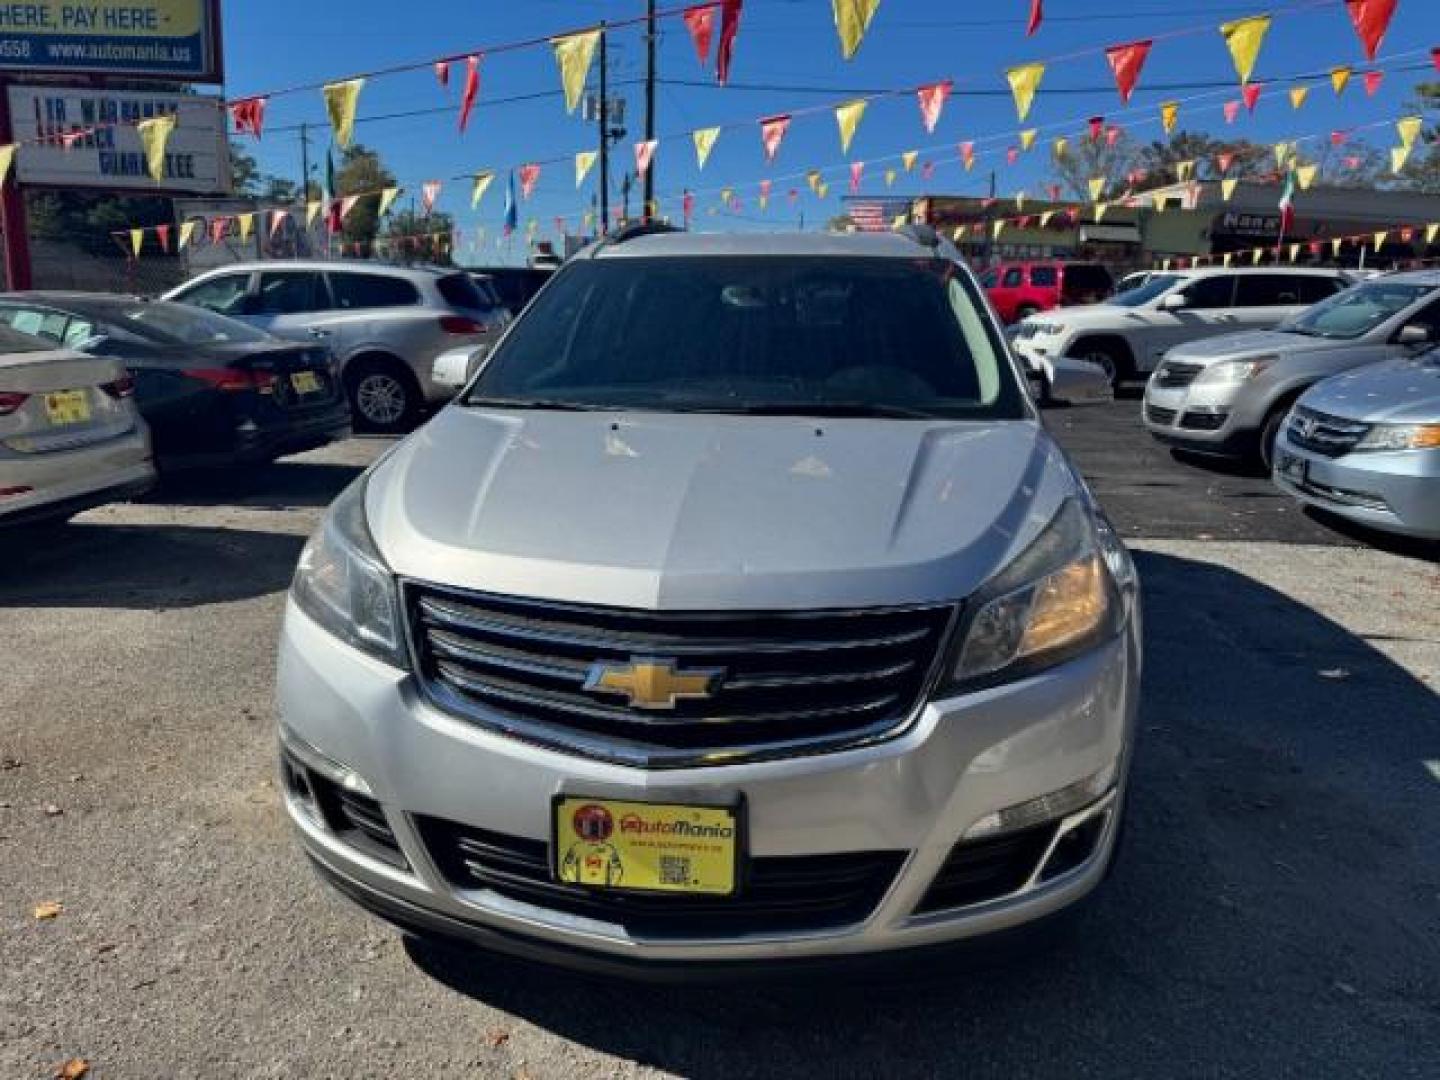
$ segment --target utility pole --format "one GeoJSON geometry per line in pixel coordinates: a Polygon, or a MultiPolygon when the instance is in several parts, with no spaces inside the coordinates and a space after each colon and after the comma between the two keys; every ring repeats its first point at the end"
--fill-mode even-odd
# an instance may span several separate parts
{"type": "Polygon", "coordinates": [[[302,122],[300,126],[300,141],[302,164],[302,182],[300,186],[300,199],[304,202],[309,202],[308,188],[310,171],[309,160],[309,147],[308,124],[302,122]]]}
{"type": "Polygon", "coordinates": [[[596,235],[604,236],[609,227],[609,136],[608,67],[608,34],[604,21],[600,23],[599,60],[599,96],[598,119],[600,140],[599,153],[600,185],[600,219],[596,235]]]}
{"type": "MultiPolygon", "coordinates": [[[[647,0],[647,55],[645,129],[644,139],[648,142],[655,138],[656,77],[656,47],[657,37],[656,0],[647,0]]],[[[654,196],[654,184],[655,162],[653,156],[649,166],[645,171],[641,220],[650,221],[654,196]]]]}

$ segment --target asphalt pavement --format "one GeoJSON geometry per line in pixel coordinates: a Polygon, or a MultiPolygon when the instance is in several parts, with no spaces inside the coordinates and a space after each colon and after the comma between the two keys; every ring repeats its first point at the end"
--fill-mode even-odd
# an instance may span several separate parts
{"type": "Polygon", "coordinates": [[[334,898],[313,877],[290,836],[274,786],[273,653],[284,590],[302,543],[328,500],[387,444],[362,439],[241,476],[206,474],[171,486],[146,503],[96,510],[41,540],[0,539],[0,1072],[4,1080],[49,1077],[66,1059],[85,1058],[96,1078],[219,1077],[961,1076],[970,1077],[1435,1077],[1440,1011],[1440,569],[1431,550],[1383,551],[1296,511],[1264,478],[1178,462],[1144,436],[1132,401],[1048,414],[1137,553],[1144,581],[1147,652],[1142,726],[1124,854],[1106,888],[1054,937],[998,955],[953,958],[923,974],[663,989],[589,979],[403,939],[334,898]],[[34,917],[45,903],[63,905],[55,918],[34,917]]]}

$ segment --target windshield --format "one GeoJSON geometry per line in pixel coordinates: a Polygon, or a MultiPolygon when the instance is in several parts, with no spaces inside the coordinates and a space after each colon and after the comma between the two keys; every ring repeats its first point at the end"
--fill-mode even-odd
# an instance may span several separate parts
{"type": "Polygon", "coordinates": [[[257,343],[270,340],[269,335],[244,323],[205,309],[166,301],[110,305],[103,313],[106,318],[121,328],[146,339],[166,345],[184,344],[193,345],[236,343],[257,343]]]}
{"type": "Polygon", "coordinates": [[[1110,298],[1108,304],[1127,307],[1139,307],[1157,298],[1185,280],[1177,275],[1158,274],[1152,277],[1141,285],[1110,298]]]}
{"type": "Polygon", "coordinates": [[[1279,331],[1336,340],[1353,340],[1359,338],[1434,291],[1427,286],[1378,281],[1352,287],[1321,302],[1279,327],[1279,331]]]}
{"type": "Polygon", "coordinates": [[[471,389],[467,404],[514,407],[881,416],[1020,418],[1027,415],[1022,393],[978,294],[961,269],[939,259],[763,257],[621,258],[582,261],[565,268],[519,321],[471,389]]]}

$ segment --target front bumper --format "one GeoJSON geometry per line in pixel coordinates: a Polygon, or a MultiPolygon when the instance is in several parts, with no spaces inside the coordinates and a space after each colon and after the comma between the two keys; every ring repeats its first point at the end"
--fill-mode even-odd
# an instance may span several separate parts
{"type": "Polygon", "coordinates": [[[1143,403],[1142,418],[1146,428],[1155,438],[1167,444],[1219,455],[1245,455],[1255,448],[1265,416],[1253,417],[1240,400],[1235,385],[1199,386],[1194,384],[1181,388],[1162,388],[1153,376],[1146,388],[1143,403]]]}
{"type": "Polygon", "coordinates": [[[1138,698],[1140,659],[1138,613],[1120,637],[1092,653],[1023,682],[928,704],[903,733],[887,743],[837,753],[748,764],[656,772],[580,758],[521,743],[436,710],[423,699],[411,676],[363,656],[323,631],[292,604],[288,606],[280,653],[278,706],[285,754],[340,782],[357,775],[377,805],[402,857],[380,858],[341,837],[287,788],[286,804],[308,854],[345,894],[396,922],[496,945],[511,941],[558,961],[570,957],[615,961],[622,967],[684,964],[729,965],[861,956],[944,944],[1015,928],[1063,909],[1089,893],[1104,876],[1115,845],[1138,698]],[[653,802],[718,803],[743,799],[750,859],[894,852],[897,868],[868,914],[838,926],[686,936],[646,934],[623,924],[516,899],[500,890],[463,887],[448,879],[421,823],[435,818],[533,844],[548,842],[552,796],[563,793],[653,802]],[[971,827],[994,812],[1059,791],[1112,767],[1117,783],[1097,801],[1063,816],[1045,853],[1017,888],[973,904],[918,913],[957,842],[971,827]],[[1046,879],[1042,871],[1063,836],[1084,827],[1093,840],[1085,858],[1046,879]]]}
{"type": "Polygon", "coordinates": [[[1306,504],[1354,522],[1386,532],[1424,539],[1440,539],[1440,450],[1351,453],[1338,458],[1328,458],[1293,445],[1283,430],[1277,441],[1273,481],[1280,490],[1306,504]],[[1287,459],[1303,462],[1304,478],[1281,471],[1287,459]]]}

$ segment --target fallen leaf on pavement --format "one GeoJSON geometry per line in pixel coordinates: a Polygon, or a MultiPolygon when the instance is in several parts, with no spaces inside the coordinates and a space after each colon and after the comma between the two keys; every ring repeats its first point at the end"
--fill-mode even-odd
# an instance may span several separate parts
{"type": "Polygon", "coordinates": [[[1350,678],[1350,672],[1342,668],[1335,668],[1333,669],[1321,669],[1318,673],[1321,678],[1338,681],[1350,678]]]}
{"type": "Polygon", "coordinates": [[[59,916],[64,910],[62,902],[50,901],[36,905],[33,912],[34,918],[38,920],[50,920],[59,916]]]}
{"type": "Polygon", "coordinates": [[[497,1028],[493,1028],[487,1031],[485,1038],[487,1045],[492,1048],[498,1048],[507,1042],[511,1036],[508,1030],[497,1028]]]}
{"type": "Polygon", "coordinates": [[[72,1058],[59,1065],[53,1075],[56,1080],[80,1080],[88,1074],[91,1066],[87,1060],[80,1058],[72,1058]]]}
{"type": "Polygon", "coordinates": [[[64,810],[58,805],[54,803],[49,803],[44,806],[44,812],[48,817],[61,816],[64,810]]]}

